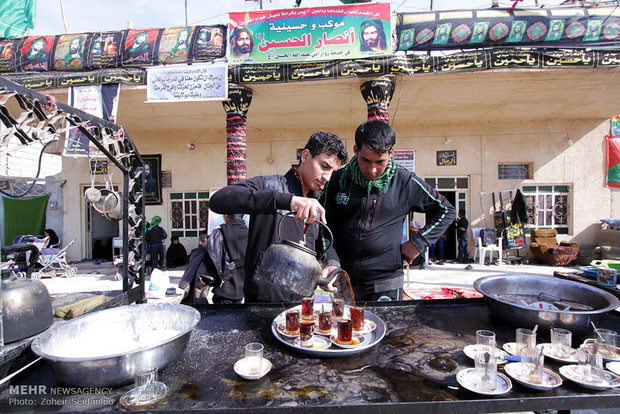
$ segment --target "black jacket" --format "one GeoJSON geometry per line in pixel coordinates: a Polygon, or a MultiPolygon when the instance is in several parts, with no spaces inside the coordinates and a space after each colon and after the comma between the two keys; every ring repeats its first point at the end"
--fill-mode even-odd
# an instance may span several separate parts
{"type": "Polygon", "coordinates": [[[345,188],[341,188],[340,179],[344,169],[334,173],[327,187],[326,201],[327,221],[334,235],[334,245],[341,262],[341,266],[349,275],[354,286],[365,294],[370,294],[403,288],[403,262],[400,249],[403,237],[403,221],[410,212],[426,212],[426,225],[418,232],[411,232],[410,239],[421,253],[438,239],[455,219],[455,209],[446,199],[413,173],[397,165],[394,176],[386,193],[379,195],[375,190],[368,196],[367,191],[349,181],[345,188]]]}
{"type": "Polygon", "coordinates": [[[147,232],[145,237],[150,246],[158,245],[160,244],[164,244],[164,240],[167,238],[167,234],[165,230],[158,225],[153,227],[147,232]]]}
{"type": "MultiPolygon", "coordinates": [[[[244,294],[246,303],[259,302],[290,302],[294,300],[293,296],[274,287],[257,282],[254,275],[263,253],[271,244],[278,243],[282,240],[288,240],[298,242],[304,237],[304,221],[292,217],[282,218],[290,209],[291,200],[293,196],[303,196],[301,181],[295,169],[291,169],[285,175],[259,176],[223,188],[214,193],[210,198],[209,206],[212,211],[221,214],[250,214],[250,220],[248,240],[248,246],[245,258],[245,273],[244,294]],[[281,232],[278,236],[278,225],[282,219],[281,232]]],[[[314,224],[308,227],[305,233],[306,247],[316,251],[322,251],[324,246],[322,240],[319,236],[318,225],[314,224]]],[[[338,266],[338,261],[333,261],[328,264],[338,266]]],[[[306,196],[316,198],[319,194],[310,194],[306,196]]]]}
{"type": "Polygon", "coordinates": [[[459,239],[468,240],[468,230],[469,224],[468,220],[464,217],[462,217],[457,221],[456,225],[457,229],[457,238],[459,239]],[[464,228],[464,230],[460,230],[460,228],[464,228]]]}

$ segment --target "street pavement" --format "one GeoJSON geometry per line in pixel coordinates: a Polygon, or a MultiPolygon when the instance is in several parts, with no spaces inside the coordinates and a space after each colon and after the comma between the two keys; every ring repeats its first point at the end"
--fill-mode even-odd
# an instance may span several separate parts
{"type": "MultiPolygon", "coordinates": [[[[482,276],[517,274],[552,276],[554,271],[574,271],[579,267],[554,267],[542,264],[532,264],[512,265],[508,264],[496,265],[480,265],[476,263],[471,263],[471,270],[466,270],[466,264],[447,262],[443,265],[433,264],[427,264],[424,269],[420,269],[416,266],[411,267],[407,273],[405,269],[405,292],[425,291],[445,287],[456,289],[472,289],[474,281],[482,276]]],[[[60,276],[40,279],[46,286],[50,294],[59,294],[85,292],[99,292],[122,291],[122,281],[115,278],[116,271],[112,263],[105,261],[98,264],[94,260],[73,264],[78,270],[77,274],[70,278],[60,276]]],[[[176,268],[167,270],[172,286],[177,286],[184,272],[184,268],[176,268]]]]}

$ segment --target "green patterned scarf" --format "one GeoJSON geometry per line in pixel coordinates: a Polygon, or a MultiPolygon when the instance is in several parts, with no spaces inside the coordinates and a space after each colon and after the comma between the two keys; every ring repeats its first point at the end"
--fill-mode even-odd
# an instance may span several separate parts
{"type": "Polygon", "coordinates": [[[377,179],[373,181],[367,180],[363,175],[359,167],[356,156],[352,157],[352,158],[344,169],[343,173],[340,179],[340,186],[344,188],[349,180],[359,187],[367,189],[367,194],[370,195],[373,188],[376,188],[379,194],[387,193],[388,188],[391,180],[394,176],[396,168],[396,164],[390,158],[388,165],[382,175],[377,179]]]}

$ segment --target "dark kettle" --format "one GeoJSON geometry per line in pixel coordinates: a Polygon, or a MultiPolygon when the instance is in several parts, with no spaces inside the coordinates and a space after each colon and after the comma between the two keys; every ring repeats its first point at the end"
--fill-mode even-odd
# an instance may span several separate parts
{"type": "MultiPolygon", "coordinates": [[[[306,247],[303,239],[299,242],[284,240],[277,244],[273,244],[267,248],[256,271],[256,277],[263,282],[267,282],[292,296],[292,301],[301,301],[302,297],[312,296],[318,284],[325,287],[340,269],[333,270],[325,279],[321,279],[322,268],[314,251],[306,247]]],[[[329,236],[329,243],[326,250],[333,244],[333,235],[330,229],[323,223],[317,220],[317,222],[325,228],[329,236]]],[[[286,217],[295,213],[291,211],[282,217],[278,225],[278,239],[281,240],[280,230],[282,223],[286,217]]]]}

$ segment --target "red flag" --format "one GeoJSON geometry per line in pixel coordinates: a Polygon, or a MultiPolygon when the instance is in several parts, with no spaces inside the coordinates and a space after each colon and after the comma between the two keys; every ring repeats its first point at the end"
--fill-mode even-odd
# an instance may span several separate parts
{"type": "Polygon", "coordinates": [[[620,136],[612,136],[608,135],[606,138],[607,160],[606,187],[620,187],[620,136]]]}

